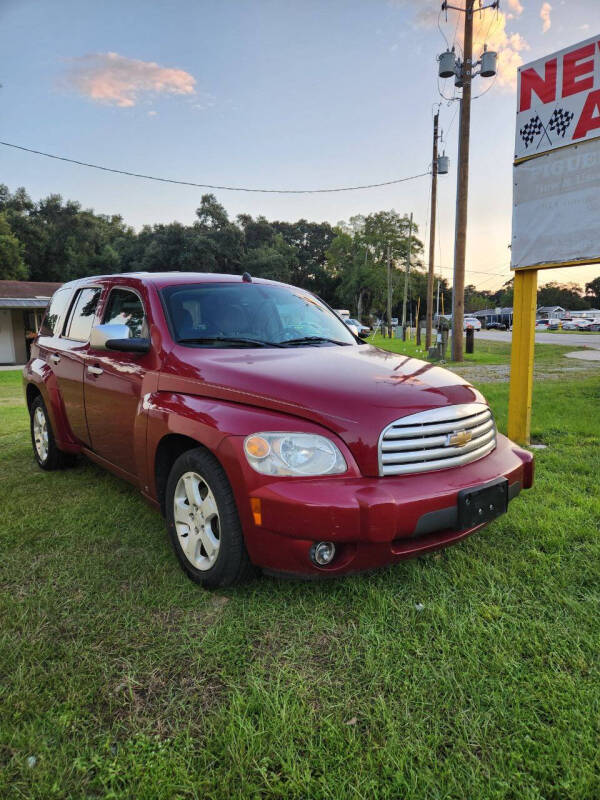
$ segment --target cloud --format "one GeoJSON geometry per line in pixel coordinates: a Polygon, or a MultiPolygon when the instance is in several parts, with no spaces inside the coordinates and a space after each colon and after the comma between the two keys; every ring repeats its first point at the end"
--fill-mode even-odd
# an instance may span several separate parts
{"type": "MultiPolygon", "coordinates": [[[[507,13],[488,10],[481,14],[476,13],[474,19],[474,56],[477,61],[483,49],[483,45],[487,43],[488,49],[498,52],[498,67],[497,82],[499,86],[512,87],[516,84],[517,69],[524,62],[521,53],[529,48],[527,41],[518,33],[508,33],[506,24],[521,15],[523,11],[521,0],[507,0],[507,13]]],[[[462,13],[448,10],[448,24],[446,24],[444,12],[439,17],[439,5],[437,9],[429,0],[388,0],[390,5],[415,9],[414,23],[420,27],[437,27],[439,18],[440,25],[450,40],[454,35],[455,27],[457,32],[457,43],[462,51],[464,26],[462,13]],[[456,14],[460,14],[457,26],[456,14]]],[[[465,6],[464,0],[454,0],[453,5],[465,6]]]]}
{"type": "Polygon", "coordinates": [[[541,7],[540,12],[540,17],[542,21],[542,32],[545,33],[550,29],[551,25],[551,13],[552,7],[549,2],[544,2],[541,7]]]}
{"type": "MultiPolygon", "coordinates": [[[[494,19],[485,19],[485,15],[476,15],[474,26],[474,58],[479,58],[485,43],[489,50],[498,52],[497,79],[498,85],[504,87],[512,87],[516,84],[517,70],[523,63],[521,53],[529,48],[527,41],[518,33],[508,33],[507,28],[508,16],[501,11],[496,15],[491,10],[487,14],[494,14],[494,19]]],[[[518,3],[509,3],[517,12],[518,3]]],[[[460,40],[462,48],[462,36],[460,40]]]]}
{"type": "Polygon", "coordinates": [[[154,62],[131,59],[113,52],[106,53],[92,53],[73,59],[64,79],[65,85],[94,101],[125,108],[135,106],[142,94],[163,94],[194,95],[196,80],[192,75],[184,70],[164,67],[154,62]]]}

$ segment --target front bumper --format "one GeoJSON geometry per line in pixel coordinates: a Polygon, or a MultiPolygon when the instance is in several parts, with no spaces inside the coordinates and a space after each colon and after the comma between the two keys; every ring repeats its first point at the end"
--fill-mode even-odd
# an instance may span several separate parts
{"type": "Polygon", "coordinates": [[[483,526],[457,530],[457,498],[460,491],[503,477],[509,480],[509,501],[533,483],[533,456],[498,433],[496,449],[484,458],[462,467],[421,474],[381,478],[337,477],[314,479],[279,478],[257,486],[246,486],[243,496],[237,495],[249,555],[255,564],[271,571],[304,575],[337,574],[374,568],[449,545],[466,537],[483,526]],[[320,539],[336,543],[336,555],[331,565],[319,568],[310,561],[309,552],[312,544],[320,539]],[[262,523],[258,526],[242,506],[249,505],[249,497],[261,499],[262,523]]]}

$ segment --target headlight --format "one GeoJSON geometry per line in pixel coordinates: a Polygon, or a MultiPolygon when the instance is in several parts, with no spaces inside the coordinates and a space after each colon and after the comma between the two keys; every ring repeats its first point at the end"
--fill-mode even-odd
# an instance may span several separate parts
{"type": "Polygon", "coordinates": [[[334,443],[327,438],[319,435],[299,433],[273,432],[264,432],[248,436],[244,442],[244,450],[249,464],[259,473],[270,475],[284,475],[311,476],[344,473],[347,469],[347,465],[340,451],[334,443]]]}

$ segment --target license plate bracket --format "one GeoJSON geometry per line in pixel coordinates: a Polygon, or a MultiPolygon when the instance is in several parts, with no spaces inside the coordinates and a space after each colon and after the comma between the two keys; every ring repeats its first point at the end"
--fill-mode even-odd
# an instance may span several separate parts
{"type": "Polygon", "coordinates": [[[478,486],[460,491],[458,495],[458,524],[459,530],[465,530],[490,521],[505,513],[508,508],[508,479],[500,478],[478,486]]]}

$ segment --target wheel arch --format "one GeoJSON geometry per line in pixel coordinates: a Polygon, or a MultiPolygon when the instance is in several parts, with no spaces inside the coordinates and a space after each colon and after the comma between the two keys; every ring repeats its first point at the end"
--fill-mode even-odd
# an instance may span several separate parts
{"type": "Polygon", "coordinates": [[[27,407],[29,412],[31,412],[31,408],[34,402],[37,397],[42,397],[42,394],[40,390],[37,385],[31,382],[28,382],[25,390],[27,407]]]}
{"type": "Polygon", "coordinates": [[[214,458],[218,459],[215,453],[203,443],[192,437],[178,433],[169,433],[161,438],[156,448],[154,460],[154,476],[157,498],[162,515],[165,516],[166,512],[165,501],[168,478],[173,465],[179,456],[190,450],[200,448],[211,454],[214,458]]]}

